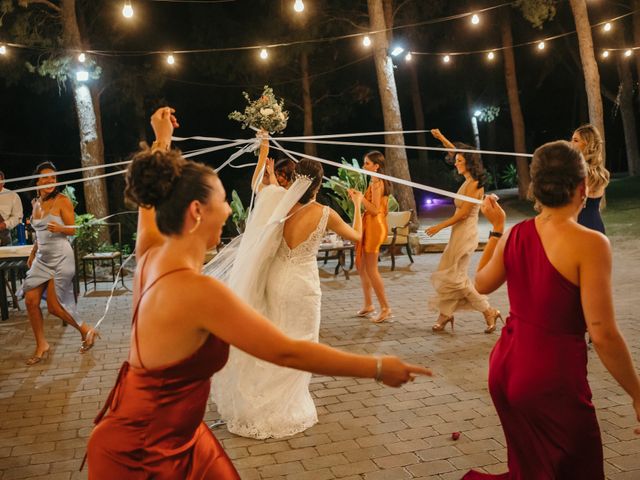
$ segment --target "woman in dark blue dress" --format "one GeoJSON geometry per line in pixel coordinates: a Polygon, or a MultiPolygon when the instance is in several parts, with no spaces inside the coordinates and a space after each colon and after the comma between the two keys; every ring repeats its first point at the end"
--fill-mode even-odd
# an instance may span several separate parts
{"type": "Polygon", "coordinates": [[[603,144],[601,136],[597,129],[592,124],[587,124],[580,127],[573,133],[571,141],[574,146],[581,151],[586,161],[588,170],[587,187],[587,196],[584,207],[579,214],[578,219],[578,223],[584,226],[605,234],[605,228],[600,213],[603,202],[605,190],[609,182],[610,175],[604,164],[603,153],[603,144]]]}

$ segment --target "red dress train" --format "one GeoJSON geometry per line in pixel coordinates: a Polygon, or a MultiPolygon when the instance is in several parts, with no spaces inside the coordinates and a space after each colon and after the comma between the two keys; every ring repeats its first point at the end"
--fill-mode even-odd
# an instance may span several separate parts
{"type": "Polygon", "coordinates": [[[547,257],[533,219],[514,226],[507,241],[504,254],[510,309],[509,318],[490,356],[489,375],[489,389],[506,437],[508,454],[508,473],[497,475],[482,474],[473,471],[464,476],[464,480],[493,479],[526,480],[604,480],[602,442],[587,376],[587,348],[585,340],[585,325],[579,289],[556,270],[547,257]]]}

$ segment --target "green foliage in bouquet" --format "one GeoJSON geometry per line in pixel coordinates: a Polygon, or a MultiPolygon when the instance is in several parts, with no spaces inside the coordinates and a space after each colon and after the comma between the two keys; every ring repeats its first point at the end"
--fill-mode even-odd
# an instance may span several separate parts
{"type": "Polygon", "coordinates": [[[231,200],[230,205],[232,212],[232,220],[239,234],[243,233],[248,215],[248,210],[246,210],[236,190],[232,190],[232,202],[231,200]]]}
{"type": "MultiPolygon", "coordinates": [[[[335,199],[335,200],[352,222],[354,214],[354,206],[348,194],[347,189],[353,189],[358,190],[364,193],[368,186],[370,177],[362,173],[349,170],[345,168],[338,168],[338,176],[332,176],[330,181],[325,182],[322,186],[333,191],[329,195],[335,199]]],[[[388,212],[399,211],[399,204],[393,195],[389,195],[388,200],[388,212]]],[[[360,169],[359,163],[355,158],[350,162],[342,158],[342,163],[360,169]]]]}
{"type": "Polygon", "coordinates": [[[289,112],[284,109],[284,99],[278,100],[273,93],[273,89],[265,85],[262,94],[257,100],[252,100],[247,92],[242,93],[248,104],[245,108],[244,113],[236,111],[229,114],[229,119],[238,121],[242,123],[242,128],[253,127],[258,129],[262,129],[271,133],[277,133],[281,132],[286,128],[289,116],[289,112]]]}

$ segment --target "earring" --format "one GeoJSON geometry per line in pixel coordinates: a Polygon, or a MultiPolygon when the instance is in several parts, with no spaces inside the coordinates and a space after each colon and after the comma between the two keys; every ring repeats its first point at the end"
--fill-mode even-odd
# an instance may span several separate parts
{"type": "Polygon", "coordinates": [[[187,233],[191,234],[195,232],[199,226],[201,222],[201,218],[199,215],[196,219],[196,225],[187,233]]]}
{"type": "Polygon", "coordinates": [[[582,201],[582,207],[583,209],[586,208],[587,201],[587,197],[588,196],[584,195],[581,197],[582,201]]]}

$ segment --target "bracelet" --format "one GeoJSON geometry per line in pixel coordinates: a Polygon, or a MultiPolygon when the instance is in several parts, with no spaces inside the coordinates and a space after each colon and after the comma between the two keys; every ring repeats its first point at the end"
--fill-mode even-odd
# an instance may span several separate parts
{"type": "Polygon", "coordinates": [[[490,231],[489,234],[489,238],[493,237],[498,238],[502,237],[504,233],[495,231],[490,231]]]}
{"type": "Polygon", "coordinates": [[[375,381],[380,384],[382,380],[382,357],[377,357],[376,362],[376,370],[375,381]]]}

